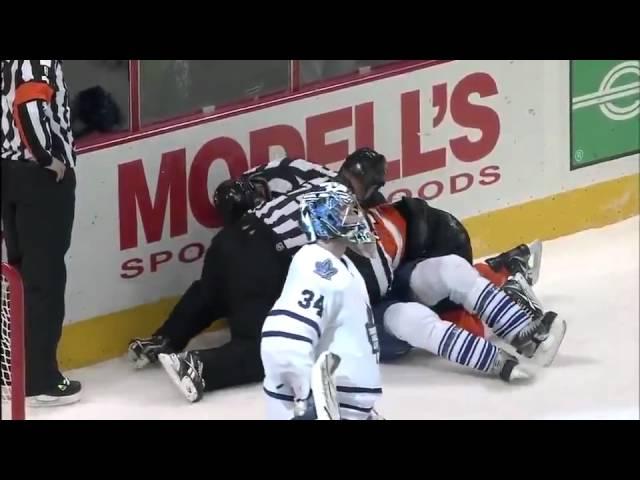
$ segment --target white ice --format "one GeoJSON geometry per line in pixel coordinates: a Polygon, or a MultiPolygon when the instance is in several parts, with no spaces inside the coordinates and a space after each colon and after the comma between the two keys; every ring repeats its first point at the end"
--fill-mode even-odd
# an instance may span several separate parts
{"type": "MultiPolygon", "coordinates": [[[[519,386],[506,384],[496,379],[484,377],[425,353],[416,352],[394,365],[383,365],[384,393],[379,410],[387,419],[639,419],[639,275],[639,216],[601,229],[594,229],[544,243],[541,277],[535,289],[546,308],[557,311],[568,323],[567,336],[553,365],[542,371],[533,383],[519,386]]],[[[199,403],[189,404],[160,367],[135,372],[123,357],[91,367],[67,372],[70,377],[81,380],[84,386],[82,402],[70,406],[30,409],[27,416],[32,419],[262,419],[264,414],[264,398],[259,384],[208,393],[199,403]]],[[[223,331],[195,340],[198,345],[218,343],[227,337],[223,331]]]]}

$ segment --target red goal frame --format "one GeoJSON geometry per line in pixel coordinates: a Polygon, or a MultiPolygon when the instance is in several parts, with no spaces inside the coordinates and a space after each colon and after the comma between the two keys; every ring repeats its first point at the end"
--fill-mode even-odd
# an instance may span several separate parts
{"type": "Polygon", "coordinates": [[[1,271],[2,276],[6,279],[10,293],[10,349],[11,395],[11,420],[25,420],[25,353],[24,330],[24,295],[22,279],[20,273],[13,267],[6,263],[2,262],[1,271]]]}

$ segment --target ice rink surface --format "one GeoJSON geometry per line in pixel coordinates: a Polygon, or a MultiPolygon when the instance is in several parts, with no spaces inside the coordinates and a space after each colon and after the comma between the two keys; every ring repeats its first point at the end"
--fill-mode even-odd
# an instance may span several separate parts
{"type": "MultiPolygon", "coordinates": [[[[553,365],[541,371],[533,383],[519,386],[506,384],[496,379],[481,376],[428,354],[415,351],[398,363],[382,366],[385,393],[378,409],[387,419],[639,419],[639,327],[640,321],[639,289],[639,216],[604,228],[590,230],[544,243],[541,276],[535,289],[545,307],[558,312],[568,323],[567,336],[553,365]]],[[[83,398],[80,403],[65,407],[30,409],[26,415],[32,419],[262,419],[264,414],[262,390],[259,384],[209,393],[198,404],[189,404],[159,366],[135,372],[123,357],[99,365],[69,372],[69,376],[84,382],[83,398]]],[[[225,340],[226,334],[220,331],[195,340],[191,346],[214,345],[225,340]]]]}

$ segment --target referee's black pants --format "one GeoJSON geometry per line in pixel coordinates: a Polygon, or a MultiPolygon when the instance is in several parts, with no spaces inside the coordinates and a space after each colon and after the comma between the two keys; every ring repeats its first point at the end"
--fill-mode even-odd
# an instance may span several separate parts
{"type": "Polygon", "coordinates": [[[182,297],[166,321],[156,334],[166,336],[175,350],[182,350],[191,339],[220,317],[227,317],[232,341],[220,347],[197,351],[203,363],[203,376],[207,391],[261,381],[264,375],[260,354],[260,338],[263,323],[268,313],[280,294],[288,271],[290,257],[286,254],[277,252],[270,231],[252,216],[246,216],[239,223],[223,229],[214,237],[205,257],[201,278],[192,284],[182,297]]]}
{"type": "Polygon", "coordinates": [[[25,321],[26,396],[36,395],[50,389],[59,383],[62,378],[57,361],[57,350],[65,314],[65,290],[67,277],[65,255],[70,245],[74,217],[76,177],[73,169],[68,168],[62,181],[56,182],[54,172],[31,162],[1,160],[2,168],[2,211],[3,233],[7,249],[8,263],[17,268],[21,275],[24,287],[25,321]]]}

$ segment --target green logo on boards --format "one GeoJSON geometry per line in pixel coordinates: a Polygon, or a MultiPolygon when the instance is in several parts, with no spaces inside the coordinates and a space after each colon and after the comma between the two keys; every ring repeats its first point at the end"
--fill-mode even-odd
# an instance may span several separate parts
{"type": "Polygon", "coordinates": [[[571,130],[570,134],[571,154],[571,169],[577,168],[634,154],[640,152],[640,60],[572,60],[571,65],[571,130]]]}

